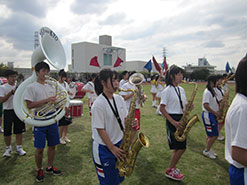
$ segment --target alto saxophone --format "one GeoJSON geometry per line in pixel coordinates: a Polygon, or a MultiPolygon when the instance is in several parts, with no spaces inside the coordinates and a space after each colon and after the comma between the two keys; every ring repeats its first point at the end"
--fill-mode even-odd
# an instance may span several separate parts
{"type": "Polygon", "coordinates": [[[188,82],[184,81],[182,82],[194,85],[194,88],[192,92],[191,97],[187,104],[186,105],[184,113],[182,117],[179,122],[181,122],[183,124],[184,128],[183,130],[179,130],[177,129],[175,133],[175,138],[178,142],[182,142],[186,139],[189,132],[194,124],[198,121],[199,121],[198,117],[195,113],[189,120],[188,122],[188,117],[190,113],[192,110],[193,102],[196,95],[197,89],[197,84],[193,82],[188,82]]]}
{"type": "Polygon", "coordinates": [[[230,93],[229,88],[224,95],[222,100],[221,101],[219,106],[219,110],[221,117],[221,118],[217,120],[219,124],[220,123],[224,121],[229,105],[228,107],[228,102],[230,93]]]}
{"type": "MultiPolygon", "coordinates": [[[[119,91],[130,92],[130,90],[133,94],[132,99],[130,106],[129,115],[128,113],[127,119],[125,123],[125,129],[122,144],[121,142],[120,148],[125,152],[126,156],[125,160],[123,161],[117,161],[116,166],[116,168],[118,168],[120,177],[121,176],[130,176],[134,169],[136,158],[139,152],[142,147],[149,147],[149,141],[147,137],[142,133],[138,133],[138,137],[132,145],[132,136],[133,132],[135,132],[133,128],[132,127],[132,122],[135,118],[136,97],[136,90],[132,89],[123,90],[125,89],[119,89],[119,91]]],[[[136,77],[135,75],[135,78],[130,78],[129,82],[136,85],[137,84],[141,83],[138,76],[136,77]]]]}

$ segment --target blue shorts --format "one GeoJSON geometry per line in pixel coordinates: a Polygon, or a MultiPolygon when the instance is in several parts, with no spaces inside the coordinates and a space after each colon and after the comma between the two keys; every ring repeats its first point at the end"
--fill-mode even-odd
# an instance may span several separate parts
{"type": "Polygon", "coordinates": [[[218,123],[215,115],[209,112],[204,112],[203,110],[202,117],[202,118],[204,125],[207,136],[211,137],[216,136],[220,135],[218,133],[218,123]]]}
{"type": "Polygon", "coordinates": [[[229,171],[230,183],[232,185],[247,185],[247,168],[236,168],[234,165],[230,165],[229,171]]]}
{"type": "MultiPolygon", "coordinates": [[[[93,148],[92,146],[93,154],[93,161],[95,165],[96,171],[100,184],[101,185],[119,185],[124,179],[124,177],[121,177],[120,178],[118,169],[116,167],[115,168],[117,159],[107,147],[107,146],[99,144],[95,142],[93,142],[93,148]]],[[[115,145],[115,146],[119,147],[121,143],[121,141],[116,144],[115,145]]]]}
{"type": "Polygon", "coordinates": [[[39,148],[37,149],[45,148],[46,141],[47,139],[48,145],[49,146],[54,146],[58,144],[60,144],[59,136],[58,127],[57,123],[51,125],[43,127],[34,127],[34,132],[33,130],[35,140],[34,141],[34,147],[39,148]]]}

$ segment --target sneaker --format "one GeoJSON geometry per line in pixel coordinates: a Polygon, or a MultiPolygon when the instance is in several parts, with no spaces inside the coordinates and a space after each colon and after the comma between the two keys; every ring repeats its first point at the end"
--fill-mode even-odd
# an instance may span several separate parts
{"type": "Polygon", "coordinates": [[[0,133],[4,133],[4,131],[0,126],[0,133]]]}
{"type": "Polygon", "coordinates": [[[66,143],[70,143],[72,141],[65,136],[63,139],[66,143]]]}
{"type": "Polygon", "coordinates": [[[62,175],[62,172],[54,167],[53,165],[52,167],[48,168],[47,166],[46,171],[46,173],[56,175],[62,175]]]}
{"type": "Polygon", "coordinates": [[[175,168],[168,168],[165,173],[166,177],[170,178],[174,180],[180,181],[184,179],[184,175],[180,173],[179,169],[175,168]]]}
{"type": "Polygon", "coordinates": [[[3,155],[3,157],[11,157],[11,145],[10,147],[6,147],[6,149],[3,155]]]}
{"type": "Polygon", "coordinates": [[[223,141],[225,139],[224,136],[220,135],[216,138],[220,141],[223,141]]]}
{"type": "Polygon", "coordinates": [[[17,146],[19,147],[16,147],[16,153],[21,156],[27,155],[26,154],[26,153],[21,146],[17,146]]]}
{"type": "Polygon", "coordinates": [[[43,169],[40,169],[36,171],[37,175],[36,173],[36,181],[39,182],[43,182],[44,180],[44,174],[43,169]]]}
{"type": "Polygon", "coordinates": [[[219,156],[212,150],[209,151],[216,157],[219,156]]]}
{"type": "Polygon", "coordinates": [[[203,153],[203,155],[211,159],[216,159],[216,156],[210,151],[208,151],[204,150],[203,153]]]}
{"type": "Polygon", "coordinates": [[[61,144],[65,145],[66,143],[63,138],[60,138],[60,144],[61,144]]]}

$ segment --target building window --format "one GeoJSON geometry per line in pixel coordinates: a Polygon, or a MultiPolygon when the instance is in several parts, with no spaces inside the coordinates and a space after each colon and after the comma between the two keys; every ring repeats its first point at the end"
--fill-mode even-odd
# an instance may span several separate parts
{"type": "Polygon", "coordinates": [[[112,55],[110,54],[104,54],[104,66],[112,66],[112,55]]]}

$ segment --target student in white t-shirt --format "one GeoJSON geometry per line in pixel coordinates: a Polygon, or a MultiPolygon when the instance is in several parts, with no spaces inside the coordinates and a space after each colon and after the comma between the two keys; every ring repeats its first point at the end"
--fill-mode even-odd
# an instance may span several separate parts
{"type": "Polygon", "coordinates": [[[123,71],[121,75],[122,75],[122,79],[121,79],[119,84],[119,88],[122,88],[123,85],[128,82],[129,74],[129,72],[125,70],[126,71],[123,71]]]}
{"type": "MultiPolygon", "coordinates": [[[[44,179],[44,174],[42,166],[43,156],[44,149],[46,145],[46,140],[48,147],[47,152],[48,160],[48,164],[45,171],[48,173],[55,175],[60,175],[63,173],[53,166],[53,162],[55,155],[55,146],[60,143],[59,138],[58,125],[55,121],[53,124],[46,126],[41,127],[35,126],[34,129],[34,147],[36,148],[35,155],[35,160],[37,168],[36,175],[36,181],[41,183],[44,179]]],[[[46,76],[49,75],[50,69],[49,65],[43,61],[35,64],[35,72],[38,80],[28,85],[24,95],[24,99],[26,102],[28,109],[32,109],[36,112],[44,105],[51,102],[56,102],[55,90],[50,84],[46,83],[46,76]]]]}
{"type": "Polygon", "coordinates": [[[162,91],[164,90],[164,86],[163,86],[161,81],[162,75],[163,74],[160,74],[157,80],[157,85],[158,83],[157,87],[156,102],[158,102],[158,106],[156,110],[156,114],[161,115],[163,114],[160,112],[160,104],[162,91]]]}
{"type": "MultiPolygon", "coordinates": [[[[68,139],[67,134],[68,130],[68,126],[72,123],[72,119],[69,119],[65,116],[64,116],[59,120],[58,125],[59,125],[59,129],[60,143],[63,144],[70,143],[71,141],[72,140],[68,139]]],[[[65,71],[63,69],[59,71],[58,76],[58,81],[65,89],[68,93],[68,94],[70,93],[69,90],[69,86],[65,80],[67,79],[67,75],[65,71]]],[[[69,109],[67,106],[65,109],[67,114],[69,114],[69,109]]]]}
{"type": "Polygon", "coordinates": [[[16,136],[16,151],[18,155],[22,156],[26,154],[26,153],[22,148],[22,136],[24,131],[25,133],[25,125],[17,116],[14,111],[13,106],[13,98],[16,88],[16,84],[17,74],[19,74],[15,71],[9,69],[5,71],[5,75],[8,81],[9,82],[5,84],[0,86],[0,102],[3,103],[4,119],[4,140],[6,145],[6,149],[3,155],[5,157],[11,157],[12,148],[11,145],[11,140],[12,130],[14,131],[13,132],[16,136]]]}
{"type": "MultiPolygon", "coordinates": [[[[216,87],[214,89],[217,99],[219,103],[218,102],[219,106],[219,109],[221,109],[220,105],[225,93],[223,89],[221,88],[223,77],[222,75],[217,75],[216,87]]],[[[224,126],[224,121],[225,123],[224,117],[223,120],[220,122],[218,122],[218,130],[219,136],[216,138],[221,141],[225,140],[224,139],[224,136],[221,135],[220,132],[223,126],[224,126]]]]}
{"type": "MultiPolygon", "coordinates": [[[[125,119],[128,113],[124,99],[119,95],[115,94],[115,93],[119,86],[118,77],[118,73],[109,69],[104,69],[100,71],[100,72],[95,81],[95,90],[98,96],[94,103],[92,107],[92,117],[91,121],[92,125],[93,151],[93,161],[95,165],[96,171],[100,184],[112,184],[116,185],[121,183],[124,179],[124,177],[120,177],[118,170],[116,167],[116,160],[125,160],[125,153],[120,147],[123,138],[125,125],[125,119]]],[[[132,122],[132,127],[136,126],[137,122],[132,122]]]]}
{"type": "Polygon", "coordinates": [[[88,101],[89,113],[91,117],[91,108],[93,104],[93,103],[97,97],[97,94],[95,92],[94,83],[95,79],[97,76],[97,74],[95,73],[93,73],[90,78],[90,79],[87,84],[83,87],[81,91],[86,92],[84,93],[88,93],[88,101]]]}
{"type": "Polygon", "coordinates": [[[239,63],[235,74],[236,86],[236,95],[233,100],[229,108],[226,116],[225,125],[225,159],[229,162],[230,166],[229,170],[230,184],[233,185],[242,185],[247,184],[247,133],[246,135],[247,127],[247,82],[246,84],[247,76],[247,54],[239,63]]]}
{"type": "Polygon", "coordinates": [[[202,107],[203,111],[202,114],[202,118],[207,136],[206,143],[206,147],[204,151],[203,150],[203,155],[212,159],[216,159],[217,155],[213,150],[212,152],[211,148],[218,136],[218,123],[217,119],[220,119],[221,115],[219,111],[219,101],[217,98],[215,91],[216,84],[217,80],[217,76],[209,76],[208,79],[208,83],[206,89],[204,90],[202,103],[202,107]]]}
{"type": "Polygon", "coordinates": [[[183,115],[183,112],[187,103],[185,92],[183,88],[179,86],[183,79],[182,69],[174,65],[170,67],[167,73],[165,81],[167,86],[163,91],[161,97],[160,110],[162,114],[166,119],[166,127],[168,139],[169,146],[172,151],[171,160],[170,158],[169,166],[166,170],[165,175],[169,178],[180,181],[184,179],[184,175],[180,173],[176,166],[186,149],[186,140],[183,142],[178,142],[175,138],[174,133],[175,135],[176,130],[182,130],[184,126],[180,121],[183,115]]]}
{"type": "Polygon", "coordinates": [[[152,75],[151,78],[151,86],[152,84],[150,92],[152,96],[152,107],[156,108],[157,107],[156,104],[156,96],[158,89],[157,88],[158,84],[156,80],[157,77],[158,79],[158,76],[156,75],[152,75]]]}

